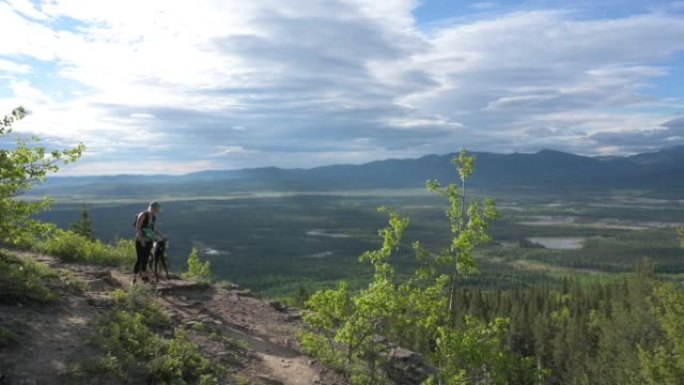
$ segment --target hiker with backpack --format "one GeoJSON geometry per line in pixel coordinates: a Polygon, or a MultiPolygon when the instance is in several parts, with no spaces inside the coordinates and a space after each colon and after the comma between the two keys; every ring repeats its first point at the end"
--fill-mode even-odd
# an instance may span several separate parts
{"type": "Polygon", "coordinates": [[[137,259],[134,268],[134,274],[133,283],[136,283],[138,276],[144,281],[150,280],[147,273],[148,260],[150,256],[154,242],[155,236],[163,237],[155,228],[157,215],[161,210],[161,206],[158,202],[154,201],[149,204],[148,209],[136,215],[134,222],[134,226],[136,230],[136,241],[135,243],[137,259]]]}

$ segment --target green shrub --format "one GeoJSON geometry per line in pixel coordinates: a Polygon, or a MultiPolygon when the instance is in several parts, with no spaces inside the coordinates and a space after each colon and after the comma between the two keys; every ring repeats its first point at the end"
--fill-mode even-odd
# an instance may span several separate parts
{"type": "Polygon", "coordinates": [[[10,254],[0,251],[0,301],[6,302],[11,301],[33,300],[41,302],[48,302],[56,299],[56,295],[50,288],[48,284],[50,280],[58,278],[58,273],[46,264],[28,259],[24,260],[10,254]]]}
{"type": "Polygon", "coordinates": [[[211,280],[212,275],[209,261],[201,262],[197,248],[193,248],[187,260],[188,270],[182,275],[184,279],[205,282],[211,280]]]}
{"type": "MultiPolygon", "coordinates": [[[[447,214],[451,239],[440,251],[434,252],[423,247],[419,241],[412,244],[418,266],[412,275],[403,278],[396,273],[395,255],[402,247],[402,238],[409,224],[408,219],[387,208],[380,209],[389,214],[388,225],[379,231],[381,247],[361,254],[360,261],[369,263],[372,268],[372,278],[367,287],[353,292],[346,283],[341,283],[337,290],[325,289],[313,293],[306,302],[307,311],[303,315],[305,330],[299,335],[302,347],[325,364],[341,372],[353,385],[385,385],[393,383],[392,371],[383,370],[392,364],[396,346],[413,348],[437,369],[437,373],[421,380],[425,384],[457,385],[474,384],[530,384],[529,379],[543,379],[546,373],[533,365],[533,358],[521,356],[509,349],[505,342],[510,320],[505,318],[497,318],[488,324],[467,318],[462,326],[456,316],[457,287],[467,278],[476,274],[478,270],[474,254],[477,247],[489,241],[488,226],[498,215],[493,199],[484,202],[466,197],[466,182],[473,171],[475,158],[463,151],[453,161],[461,181],[443,187],[436,181],[428,181],[427,188],[445,197],[448,203],[447,214]],[[525,379],[512,381],[513,376],[525,379]]],[[[302,292],[302,298],[309,293],[302,292]]]]}
{"type": "Polygon", "coordinates": [[[89,288],[89,284],[76,276],[71,270],[65,269],[59,269],[58,272],[58,276],[63,286],[74,289],[80,292],[86,292],[89,288]]]}
{"type": "Polygon", "coordinates": [[[158,330],[170,327],[170,318],[159,306],[153,299],[151,286],[143,284],[132,285],[128,290],[117,289],[113,292],[116,308],[120,310],[129,311],[141,314],[145,321],[147,326],[151,327],[158,330]]]}
{"type": "Polygon", "coordinates": [[[16,335],[6,328],[0,325],[0,349],[10,346],[16,343],[16,335]]]}
{"type": "Polygon", "coordinates": [[[169,318],[156,303],[152,297],[150,288],[144,285],[135,285],[129,291],[117,290],[114,294],[115,306],[98,321],[93,341],[104,353],[102,357],[89,359],[77,365],[74,376],[90,383],[99,379],[111,381],[113,376],[116,383],[139,383],[143,381],[156,384],[188,384],[211,385],[218,384],[220,377],[224,375],[224,369],[212,363],[201,354],[198,347],[190,338],[188,332],[172,329],[169,318]],[[172,337],[164,336],[172,333],[172,337]]]}
{"type": "Polygon", "coordinates": [[[97,240],[93,240],[70,231],[58,230],[46,240],[38,243],[37,249],[42,252],[58,257],[64,261],[69,262],[79,262],[115,266],[135,263],[136,256],[134,240],[120,240],[113,244],[107,244],[97,240]]]}

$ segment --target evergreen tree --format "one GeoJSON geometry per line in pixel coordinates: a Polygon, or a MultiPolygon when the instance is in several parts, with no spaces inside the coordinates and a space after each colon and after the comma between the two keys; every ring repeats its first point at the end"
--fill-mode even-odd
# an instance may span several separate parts
{"type": "Polygon", "coordinates": [[[199,281],[208,281],[211,279],[212,275],[209,261],[202,262],[199,256],[199,252],[197,248],[193,248],[188,258],[187,263],[188,268],[186,272],[182,275],[184,279],[199,281]]]}
{"type": "Polygon", "coordinates": [[[83,206],[80,211],[80,216],[78,220],[71,225],[71,230],[75,233],[80,235],[90,240],[95,240],[95,235],[93,227],[93,221],[87,208],[83,206]]]}
{"type": "MultiPolygon", "coordinates": [[[[670,283],[656,287],[651,298],[652,310],[662,331],[661,339],[651,347],[645,346],[640,346],[639,355],[641,362],[641,371],[646,383],[650,385],[680,385],[684,383],[684,288],[679,284],[670,283]]],[[[680,237],[682,248],[684,248],[684,228],[680,228],[678,232],[680,237]]]]}
{"type": "Polygon", "coordinates": [[[659,324],[664,332],[660,340],[652,348],[640,347],[639,355],[641,362],[641,372],[647,384],[652,385],[680,385],[684,383],[684,291],[680,285],[672,284],[665,284],[655,289],[652,299],[653,310],[659,324]]]}

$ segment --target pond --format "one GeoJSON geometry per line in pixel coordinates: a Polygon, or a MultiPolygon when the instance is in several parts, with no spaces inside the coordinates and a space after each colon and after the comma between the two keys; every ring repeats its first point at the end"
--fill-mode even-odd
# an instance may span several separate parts
{"type": "Polygon", "coordinates": [[[545,216],[539,215],[537,216],[532,216],[528,217],[524,220],[519,222],[521,224],[531,226],[552,226],[571,225],[575,223],[578,217],[572,216],[550,216],[552,215],[545,216]]]}
{"type": "Polygon", "coordinates": [[[329,232],[323,229],[313,229],[306,232],[306,235],[311,236],[318,237],[339,238],[350,238],[351,236],[347,234],[341,233],[339,233],[329,232]]]}
{"type": "Polygon", "coordinates": [[[562,250],[566,250],[581,249],[583,245],[584,238],[580,237],[528,237],[527,239],[531,242],[543,245],[546,248],[551,249],[562,250]]]}

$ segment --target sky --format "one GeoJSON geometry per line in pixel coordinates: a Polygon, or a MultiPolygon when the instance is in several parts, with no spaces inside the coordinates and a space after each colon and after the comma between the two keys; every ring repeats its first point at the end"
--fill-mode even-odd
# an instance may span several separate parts
{"type": "Polygon", "coordinates": [[[587,155],[625,155],[684,144],[684,1],[612,0],[527,0],[475,1],[437,0],[163,0],[0,0],[0,112],[5,113],[22,104],[31,114],[15,126],[16,135],[38,135],[49,148],[64,148],[83,141],[89,148],[82,160],[65,168],[66,175],[184,173],[207,169],[232,169],[267,166],[304,167],[449,153],[464,147],[475,151],[532,152],[547,148],[587,155]]]}

